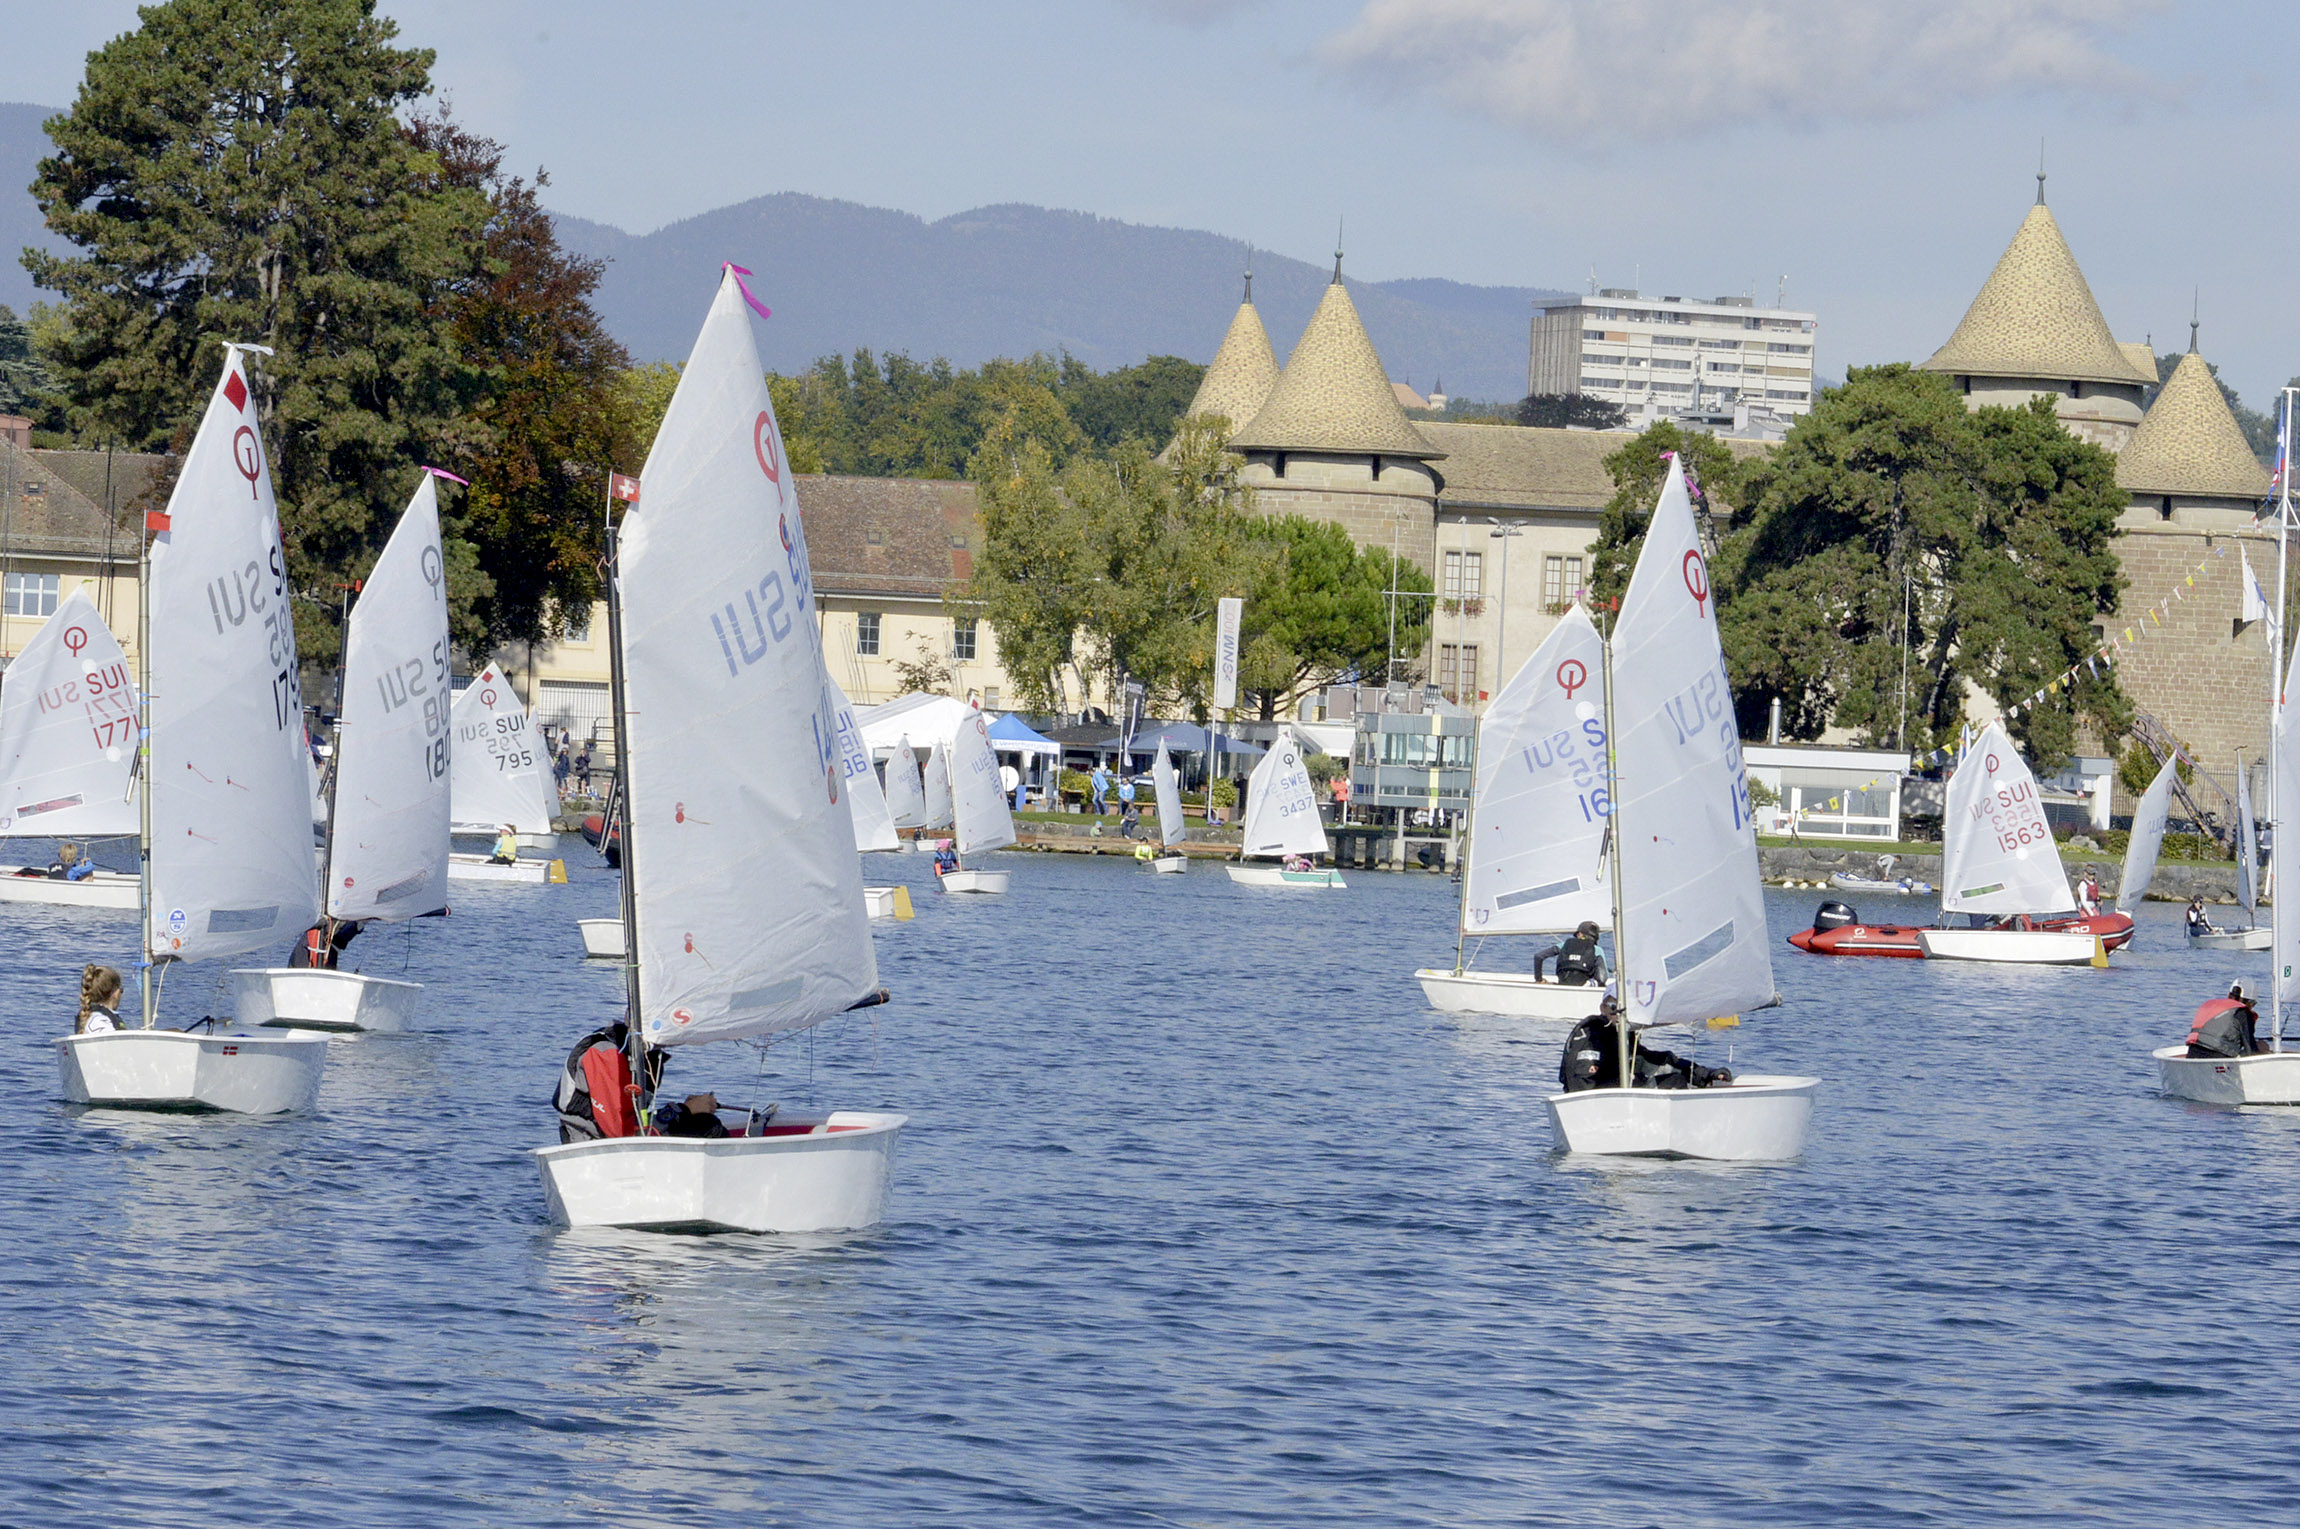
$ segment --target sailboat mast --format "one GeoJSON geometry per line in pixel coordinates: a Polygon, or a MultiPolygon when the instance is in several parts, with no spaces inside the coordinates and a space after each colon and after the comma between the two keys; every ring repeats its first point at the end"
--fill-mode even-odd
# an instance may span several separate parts
{"type": "MultiPolygon", "coordinates": [[[[2285,666],[2289,530],[2292,524],[2291,443],[2296,388],[2284,389],[2283,449],[2279,466],[2277,620],[2270,642],[2269,731],[2269,816],[2274,831],[2280,835],[2287,830],[2285,807],[2276,792],[2278,745],[2277,733],[2285,666]]],[[[2284,1005],[2283,961],[2284,949],[2284,907],[2291,892],[2279,885],[2271,906],[2272,949],[2271,972],[2272,996],[2271,1050],[2280,1051],[2284,1005]]]]}
{"type": "Polygon", "coordinates": [[[157,995],[153,980],[154,953],[151,947],[152,759],[150,716],[150,642],[151,522],[148,514],[140,542],[137,659],[139,673],[138,710],[139,884],[140,945],[144,953],[139,969],[142,1028],[149,1030],[155,1028],[157,995]]]}
{"type": "Polygon", "coordinates": [[[1633,1084],[1632,1057],[1634,1046],[1628,1021],[1629,977],[1625,954],[1620,820],[1622,796],[1618,776],[1617,733],[1615,723],[1611,631],[1600,635],[1604,679],[1604,706],[1610,854],[1609,859],[1614,943],[1613,964],[1615,975],[1619,1086],[1627,1088],[1633,1084]]]}
{"type": "Polygon", "coordinates": [[[1475,825],[1477,768],[1482,744],[1482,726],[1473,734],[1472,765],[1472,789],[1469,801],[1464,810],[1464,826],[1457,857],[1458,886],[1457,909],[1457,957],[1453,975],[1460,976],[1465,972],[1467,882],[1475,825]]]}
{"type": "Polygon", "coordinates": [[[333,855],[335,845],[338,791],[344,742],[343,715],[345,710],[348,655],[348,621],[355,584],[344,586],[342,613],[339,622],[339,655],[335,689],[336,716],[334,726],[333,748],[326,786],[327,823],[324,848],[320,914],[329,951],[333,949],[333,919],[328,913],[330,891],[334,884],[333,855]]]}
{"type": "Polygon", "coordinates": [[[635,895],[635,838],[629,801],[630,748],[625,683],[625,663],[619,591],[618,532],[614,523],[610,496],[604,533],[604,578],[609,624],[610,698],[616,748],[615,793],[622,803],[620,830],[621,911],[626,954],[627,1044],[632,1075],[645,1101],[647,1088],[635,895]]]}

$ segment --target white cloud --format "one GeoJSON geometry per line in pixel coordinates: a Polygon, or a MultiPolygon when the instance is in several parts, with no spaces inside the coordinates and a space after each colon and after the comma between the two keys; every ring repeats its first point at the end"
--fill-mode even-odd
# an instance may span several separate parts
{"type": "Polygon", "coordinates": [[[1914,116],[1966,99],[2049,92],[2090,92],[2125,99],[2164,88],[2104,51],[2103,43],[2162,6],[2161,0],[1369,0],[1355,22],[1317,47],[1321,62],[1400,93],[1432,92],[1455,106],[1551,139],[1588,144],[1678,139],[1749,125],[1914,116]]]}

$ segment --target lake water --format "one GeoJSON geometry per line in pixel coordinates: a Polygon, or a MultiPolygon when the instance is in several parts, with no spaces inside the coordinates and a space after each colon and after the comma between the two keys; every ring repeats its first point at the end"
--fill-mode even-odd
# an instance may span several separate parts
{"type": "MultiPolygon", "coordinates": [[[[909,879],[919,915],[876,936],[893,1004],[773,1049],[677,1057],[674,1086],[909,1113],[888,1222],[867,1234],[804,1239],[553,1233],[528,1149],[555,1138],[546,1098],[571,1041],[618,1008],[619,972],[581,960],[575,917],[613,911],[616,882],[567,839],[571,887],[459,890],[455,916],[354,945],[367,970],[424,979],[424,1034],[336,1043],[318,1115],[270,1122],[66,1111],[48,1039],[67,1030],[83,959],[129,960],[133,924],[5,911],[1,1132],[13,1194],[0,1239],[1,1520],[8,1523],[1058,1525],[2237,1524],[2300,1518],[2289,1450],[2300,1360],[2286,1296],[2300,1251],[2300,1112],[2219,1113],[2158,1098],[2147,1048],[2179,1037],[2191,1007],[2266,960],[2182,952],[2174,907],[2147,908],[2138,947],[2105,972],[1775,956],[1785,1006],[1697,1042],[1703,1059],[1827,1079],[1804,1160],[1766,1168],[1569,1160],[1553,1153],[1541,1095],[1553,1089],[1562,1027],[1433,1015],[1410,973],[1451,959],[1452,887],[1441,877],[1364,874],[1337,894],[1235,889],[1212,865],[1155,878],[1122,861],[1014,854],[1007,899],[942,899],[918,856],[872,857],[872,880],[909,879]]],[[[172,982],[167,1016],[180,1023],[222,1002],[210,967],[172,982]]],[[[1772,893],[1776,938],[1808,919],[1820,893],[1772,893]]]]}

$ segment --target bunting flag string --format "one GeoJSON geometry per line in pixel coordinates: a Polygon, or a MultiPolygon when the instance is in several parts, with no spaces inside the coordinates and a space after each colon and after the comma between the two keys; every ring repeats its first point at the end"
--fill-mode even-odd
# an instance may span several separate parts
{"type": "MultiPolygon", "coordinates": [[[[2005,719],[2012,720],[2075,686],[2080,671],[2096,681],[2123,659],[2127,647],[2135,647],[2148,638],[2151,621],[2160,629],[2165,625],[2164,613],[2177,603],[2185,603],[2186,591],[2196,588],[2196,580],[2217,558],[2225,558],[2228,549],[2223,541],[2153,605],[2137,613],[2132,624],[2062,673],[2006,709],[2005,719]]],[[[1936,749],[1911,759],[1910,769],[1917,772],[1954,761],[1969,744],[1970,727],[1958,744],[1936,749]]],[[[1848,792],[1811,806],[1801,806],[1794,817],[1799,820],[1819,811],[1837,811],[1848,792]]],[[[1856,789],[1863,791],[1876,787],[1890,777],[1881,776],[1856,789]]],[[[2261,529],[2257,518],[2253,529],[2261,529]]]]}

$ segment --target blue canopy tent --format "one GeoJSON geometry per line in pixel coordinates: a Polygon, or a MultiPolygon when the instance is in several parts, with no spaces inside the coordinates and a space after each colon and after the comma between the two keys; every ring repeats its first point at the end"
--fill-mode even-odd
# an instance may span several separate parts
{"type": "Polygon", "coordinates": [[[1035,765],[1042,800],[1046,799],[1047,773],[1059,768],[1060,746],[1036,731],[1014,713],[999,716],[988,724],[986,730],[995,754],[1015,754],[1019,759],[1013,803],[1017,808],[1025,806],[1035,765]]]}
{"type": "MultiPolygon", "coordinates": [[[[1129,762],[1139,759],[1145,762],[1153,760],[1162,741],[1171,754],[1204,754],[1208,746],[1208,729],[1185,722],[1171,722],[1137,733],[1128,750],[1129,762]]],[[[1227,735],[1217,734],[1216,740],[1224,759],[1243,759],[1260,758],[1267,750],[1227,735]]]]}

